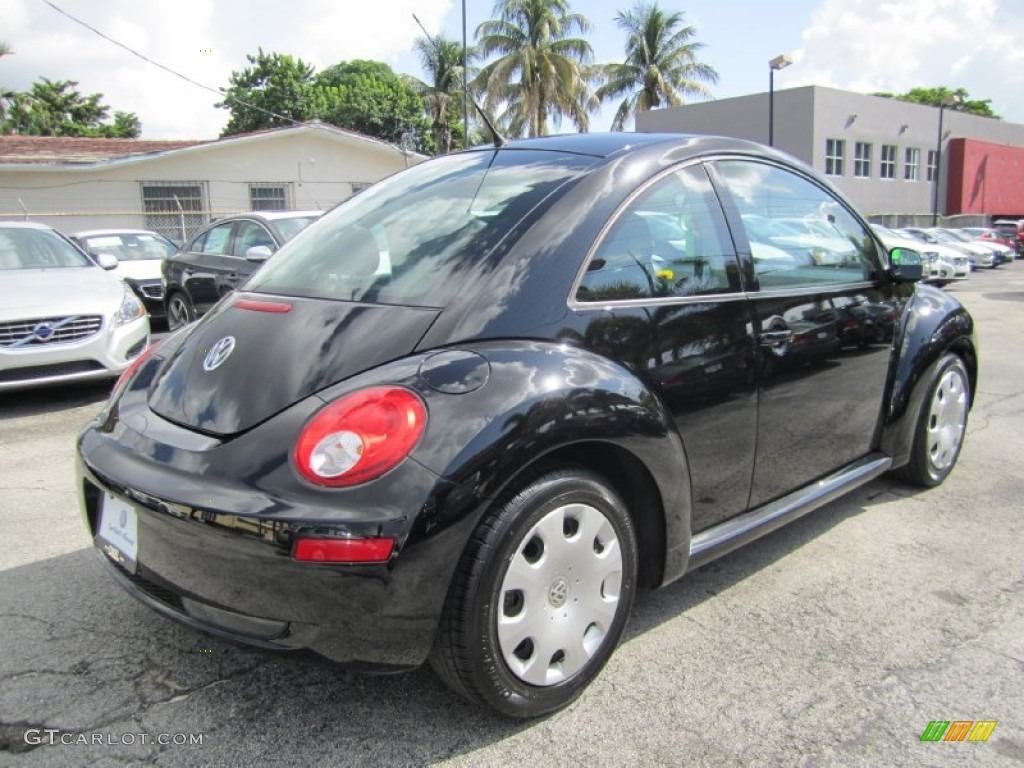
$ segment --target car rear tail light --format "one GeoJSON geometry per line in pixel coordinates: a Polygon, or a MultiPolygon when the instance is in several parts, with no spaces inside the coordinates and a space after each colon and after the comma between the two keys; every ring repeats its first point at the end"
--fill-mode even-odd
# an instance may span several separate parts
{"type": "Polygon", "coordinates": [[[295,465],[300,475],[311,483],[331,487],[343,487],[355,485],[375,479],[401,462],[413,449],[423,432],[426,422],[426,408],[419,396],[404,387],[380,386],[354,392],[324,407],[302,429],[294,450],[295,465]]]}
{"type": "Polygon", "coordinates": [[[389,538],[298,538],[293,553],[294,560],[309,562],[355,563],[385,562],[389,559],[394,548],[394,540],[389,538]]]}

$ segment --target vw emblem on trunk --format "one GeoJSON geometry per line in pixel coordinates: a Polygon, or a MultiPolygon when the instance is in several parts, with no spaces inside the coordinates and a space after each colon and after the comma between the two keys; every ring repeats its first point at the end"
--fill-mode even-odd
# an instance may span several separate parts
{"type": "Polygon", "coordinates": [[[214,370],[220,366],[231,354],[234,350],[236,341],[233,336],[227,336],[222,338],[214,344],[206,355],[203,362],[203,369],[209,372],[214,370]]]}

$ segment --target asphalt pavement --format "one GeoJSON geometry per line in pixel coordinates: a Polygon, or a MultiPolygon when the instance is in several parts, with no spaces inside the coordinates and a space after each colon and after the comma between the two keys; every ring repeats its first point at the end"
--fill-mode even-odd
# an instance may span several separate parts
{"type": "Polygon", "coordinates": [[[660,591],[640,595],[623,643],[595,684],[570,709],[538,722],[510,722],[465,702],[447,691],[428,669],[393,677],[357,676],[310,656],[269,655],[241,648],[172,624],[138,604],[107,577],[85,533],[73,485],[74,434],[100,407],[110,385],[0,394],[0,765],[53,766],[453,765],[460,766],[592,765],[825,766],[989,766],[1024,763],[1024,264],[1021,260],[948,288],[975,314],[980,336],[982,377],[959,466],[943,487],[921,492],[884,477],[660,591]],[[987,742],[921,742],[921,734],[934,721],[996,721],[987,742]]]}

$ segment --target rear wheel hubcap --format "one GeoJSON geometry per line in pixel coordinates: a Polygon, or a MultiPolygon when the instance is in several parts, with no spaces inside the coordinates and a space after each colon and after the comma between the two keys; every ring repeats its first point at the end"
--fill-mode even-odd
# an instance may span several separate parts
{"type": "Polygon", "coordinates": [[[948,469],[955,459],[965,431],[967,408],[967,386],[961,370],[950,368],[942,375],[936,388],[930,406],[927,429],[927,440],[929,461],[935,469],[942,471],[948,469]]]}

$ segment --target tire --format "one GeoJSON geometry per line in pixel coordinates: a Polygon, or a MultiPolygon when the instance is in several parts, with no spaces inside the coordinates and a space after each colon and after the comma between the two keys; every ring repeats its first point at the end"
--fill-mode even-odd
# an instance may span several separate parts
{"type": "Polygon", "coordinates": [[[167,303],[167,315],[166,317],[169,331],[174,331],[195,320],[196,316],[195,310],[187,295],[180,291],[177,291],[172,294],[167,303]]]}
{"type": "Polygon", "coordinates": [[[924,487],[934,487],[943,482],[955,466],[962,446],[967,424],[970,399],[970,379],[962,360],[954,354],[947,354],[940,362],[932,379],[916,425],[910,459],[907,465],[894,472],[898,478],[908,483],[924,487]]]}
{"type": "Polygon", "coordinates": [[[598,674],[615,648],[627,622],[637,584],[637,546],[634,526],[624,503],[604,479],[586,470],[565,468],[546,472],[497,502],[476,529],[462,557],[450,587],[430,661],[435,672],[453,691],[511,717],[530,718],[553,712],[570,704],[598,674]]]}

